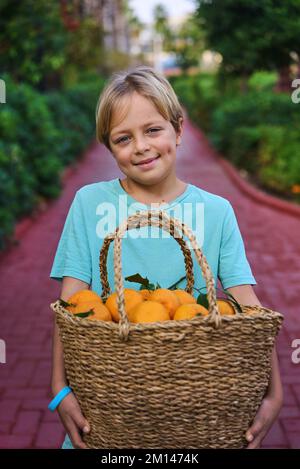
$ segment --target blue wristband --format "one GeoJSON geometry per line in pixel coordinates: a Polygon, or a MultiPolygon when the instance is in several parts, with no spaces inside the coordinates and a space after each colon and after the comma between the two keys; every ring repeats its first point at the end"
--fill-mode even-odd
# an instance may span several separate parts
{"type": "Polygon", "coordinates": [[[53,400],[49,403],[48,408],[53,413],[63,399],[70,393],[72,392],[72,389],[68,386],[66,386],[55,396],[53,400]]]}

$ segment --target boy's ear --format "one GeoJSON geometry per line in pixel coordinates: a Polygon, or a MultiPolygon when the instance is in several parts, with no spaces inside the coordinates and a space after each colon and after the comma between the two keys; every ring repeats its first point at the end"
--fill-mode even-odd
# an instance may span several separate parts
{"type": "Polygon", "coordinates": [[[181,141],[181,139],[183,131],[183,118],[179,118],[179,129],[177,133],[176,140],[176,146],[180,145],[181,141]]]}

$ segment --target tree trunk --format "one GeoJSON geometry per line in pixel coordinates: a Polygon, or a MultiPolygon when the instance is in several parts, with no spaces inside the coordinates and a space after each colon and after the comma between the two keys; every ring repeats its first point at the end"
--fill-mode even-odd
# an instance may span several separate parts
{"type": "Polygon", "coordinates": [[[282,66],[278,71],[279,74],[277,83],[275,86],[274,91],[279,92],[281,92],[290,93],[292,88],[291,87],[291,83],[290,66],[282,66]]]}
{"type": "Polygon", "coordinates": [[[248,83],[249,75],[247,73],[243,73],[241,77],[240,78],[240,91],[243,95],[247,94],[248,90],[249,90],[248,83]]]}

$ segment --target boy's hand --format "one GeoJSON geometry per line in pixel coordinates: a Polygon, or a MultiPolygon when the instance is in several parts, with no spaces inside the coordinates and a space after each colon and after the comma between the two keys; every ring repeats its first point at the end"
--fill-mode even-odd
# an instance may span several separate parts
{"type": "Polygon", "coordinates": [[[58,412],[65,428],[67,432],[70,437],[72,444],[76,449],[88,449],[87,445],[83,442],[82,437],[82,433],[89,433],[90,429],[89,425],[87,421],[84,417],[82,413],[78,402],[74,394],[71,393],[65,397],[58,407],[58,412]]]}
{"type": "Polygon", "coordinates": [[[254,449],[259,448],[262,441],[271,427],[275,420],[281,408],[282,404],[282,400],[275,397],[270,397],[266,396],[263,400],[261,405],[252,423],[251,427],[247,430],[246,434],[246,438],[249,443],[246,449],[254,449]]]}

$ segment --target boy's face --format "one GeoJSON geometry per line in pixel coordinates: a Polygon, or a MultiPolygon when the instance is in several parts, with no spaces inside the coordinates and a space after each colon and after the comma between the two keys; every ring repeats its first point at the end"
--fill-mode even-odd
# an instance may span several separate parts
{"type": "Polygon", "coordinates": [[[171,123],[165,119],[157,110],[154,104],[150,101],[136,92],[132,95],[124,100],[124,105],[118,114],[114,112],[110,132],[110,142],[111,150],[121,171],[130,179],[138,183],[149,185],[156,183],[165,178],[169,174],[175,171],[176,149],[176,144],[180,144],[182,130],[177,134],[171,123]],[[139,164],[143,161],[150,159],[154,160],[147,164],[139,164]]]}

